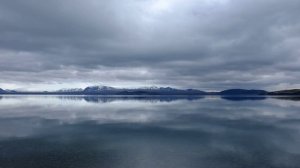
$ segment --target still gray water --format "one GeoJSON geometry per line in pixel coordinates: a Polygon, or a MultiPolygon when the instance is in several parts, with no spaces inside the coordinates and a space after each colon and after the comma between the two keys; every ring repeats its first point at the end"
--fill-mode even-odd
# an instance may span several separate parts
{"type": "Polygon", "coordinates": [[[300,167],[300,101],[296,98],[250,98],[192,97],[188,98],[178,97],[98,97],[64,96],[2,96],[0,100],[0,168],[296,168],[300,167]]]}

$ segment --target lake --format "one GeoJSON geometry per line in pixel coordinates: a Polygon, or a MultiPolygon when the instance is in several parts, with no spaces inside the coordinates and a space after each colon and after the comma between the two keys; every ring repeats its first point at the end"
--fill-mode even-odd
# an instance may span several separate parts
{"type": "Polygon", "coordinates": [[[204,97],[128,97],[66,96],[0,96],[0,168],[300,168],[300,102],[298,98],[282,97],[246,97],[242,98],[210,96],[204,97]]]}

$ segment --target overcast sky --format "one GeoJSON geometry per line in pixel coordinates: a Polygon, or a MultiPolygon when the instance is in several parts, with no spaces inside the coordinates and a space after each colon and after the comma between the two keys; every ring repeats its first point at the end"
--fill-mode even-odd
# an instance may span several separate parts
{"type": "Polygon", "coordinates": [[[272,90],[300,87],[300,0],[294,0],[50,0],[0,0],[0,87],[7,89],[38,90],[50,90],[64,88],[84,87],[88,85],[107,85],[119,87],[160,86],[170,86],[182,88],[196,88],[206,90],[220,90],[230,88],[258,88],[272,90]]]}

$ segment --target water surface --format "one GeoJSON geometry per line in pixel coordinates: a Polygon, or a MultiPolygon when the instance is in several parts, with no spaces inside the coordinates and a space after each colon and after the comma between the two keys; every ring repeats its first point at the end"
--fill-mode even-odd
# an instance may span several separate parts
{"type": "Polygon", "coordinates": [[[296,168],[300,167],[300,101],[296,98],[282,97],[272,98],[254,97],[250,98],[222,97],[138,97],[52,96],[1,96],[0,101],[0,168],[296,168]]]}

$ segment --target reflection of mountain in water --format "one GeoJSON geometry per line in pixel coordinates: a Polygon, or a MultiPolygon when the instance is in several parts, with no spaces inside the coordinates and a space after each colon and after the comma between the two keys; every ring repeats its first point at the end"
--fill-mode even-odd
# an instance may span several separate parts
{"type": "Polygon", "coordinates": [[[278,96],[280,97],[275,96],[277,97],[272,97],[272,98],[284,100],[298,101],[300,101],[300,96],[278,96]]]}
{"type": "MultiPolygon", "coordinates": [[[[154,103],[159,102],[170,102],[180,100],[194,101],[195,100],[203,99],[207,96],[153,96],[142,95],[138,96],[113,96],[115,95],[109,96],[77,96],[63,95],[61,96],[54,96],[57,98],[61,100],[79,101],[83,101],[91,103],[107,103],[117,101],[138,101],[154,103]]],[[[216,97],[230,101],[256,101],[268,99],[276,99],[292,101],[300,101],[300,96],[224,96],[220,96],[216,95],[216,97]]],[[[5,96],[0,96],[0,101],[4,99],[5,99],[9,98],[5,96]]],[[[18,97],[20,96],[16,96],[14,98],[18,97]]]]}
{"type": "Polygon", "coordinates": [[[268,97],[262,96],[222,96],[221,98],[226,100],[235,101],[239,101],[254,100],[264,100],[268,97]]]}
{"type": "Polygon", "coordinates": [[[58,96],[59,99],[76,101],[80,101],[83,100],[87,102],[94,103],[107,103],[115,101],[129,101],[133,100],[147,102],[153,103],[158,102],[170,102],[178,100],[186,100],[191,101],[195,100],[202,99],[205,97],[203,96],[58,96]]]}

